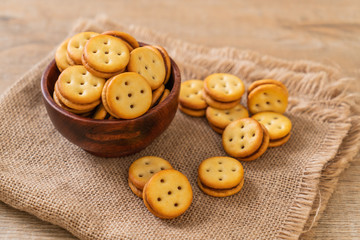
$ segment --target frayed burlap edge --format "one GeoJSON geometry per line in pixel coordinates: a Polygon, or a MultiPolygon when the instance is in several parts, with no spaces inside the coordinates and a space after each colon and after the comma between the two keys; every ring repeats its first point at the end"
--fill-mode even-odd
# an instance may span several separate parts
{"type": "MultiPolygon", "coordinates": [[[[360,126],[359,108],[356,104],[358,97],[342,89],[348,89],[353,79],[340,78],[341,70],[309,61],[288,61],[268,56],[262,56],[258,53],[230,48],[210,48],[188,43],[165,36],[140,27],[128,26],[129,32],[135,35],[150,36],[154,42],[160,42],[173,46],[174,51],[185,52],[193,56],[193,61],[202,60],[205,67],[222,66],[225,71],[236,67],[236,60],[245,59],[253,62],[258,66],[268,69],[268,75],[275,75],[282,69],[291,70],[300,74],[318,74],[318,81],[312,85],[306,84],[306,80],[302,81],[289,81],[285,84],[293,84],[288,87],[295,91],[301,92],[318,102],[329,103],[337,103],[351,116],[338,116],[335,111],[330,117],[328,112],[322,116],[328,116],[322,121],[342,120],[344,124],[340,124],[334,129],[329,130],[334,136],[352,123],[348,136],[344,138],[336,156],[324,156],[320,159],[314,156],[304,175],[304,181],[300,183],[299,191],[277,237],[281,239],[296,239],[304,230],[305,226],[311,228],[319,218],[336,186],[340,174],[354,158],[359,150],[360,126]],[[203,60],[208,56],[216,56],[209,59],[203,60]],[[321,205],[319,206],[319,196],[321,196],[321,205]]],[[[92,20],[81,19],[70,34],[90,29],[95,30],[115,29],[119,28],[119,24],[109,21],[104,15],[92,20]]],[[[38,70],[42,72],[53,55],[53,52],[21,78],[17,83],[1,96],[0,100],[16,89],[21,88],[30,81],[39,77],[38,70]]],[[[301,106],[300,99],[292,99],[297,102],[296,107],[288,110],[298,115],[311,110],[314,117],[321,117],[317,110],[307,106],[301,106]]],[[[324,149],[320,150],[326,155],[329,149],[340,144],[342,137],[338,137],[324,142],[324,149]]],[[[41,215],[34,210],[32,213],[42,219],[66,228],[76,235],[76,231],[72,231],[71,227],[65,226],[55,219],[43,219],[41,215]]],[[[8,199],[7,203],[22,210],[21,203],[13,199],[8,199]]],[[[247,76],[253,81],[257,76],[247,76]]],[[[185,67],[191,67],[191,63],[187,63],[185,67]]],[[[311,234],[305,234],[305,238],[311,234]]]]}

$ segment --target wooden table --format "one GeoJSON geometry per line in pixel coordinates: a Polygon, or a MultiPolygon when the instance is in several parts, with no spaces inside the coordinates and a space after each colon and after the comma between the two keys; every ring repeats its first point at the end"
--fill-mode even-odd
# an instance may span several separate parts
{"type": "MultiPolygon", "coordinates": [[[[1,0],[0,5],[0,94],[4,92],[15,80],[41,59],[63,39],[78,17],[93,17],[101,12],[124,24],[134,24],[148,27],[156,31],[167,33],[181,39],[214,47],[230,46],[245,49],[249,49],[287,59],[306,59],[318,61],[330,65],[338,65],[350,76],[360,78],[360,2],[356,0],[333,1],[325,0],[315,1],[311,0],[293,1],[282,0],[262,1],[240,1],[236,0],[222,1],[209,0],[177,1],[162,1],[158,0],[146,1],[121,1],[117,0],[99,1],[79,0],[81,1],[65,0],[44,1],[40,0],[1,0]]],[[[360,239],[360,163],[356,160],[342,175],[337,188],[319,224],[315,229],[315,236],[319,239],[360,239]]],[[[74,239],[72,235],[61,228],[42,221],[30,215],[0,203],[0,239],[74,239]]],[[[360,84],[354,87],[360,88],[360,84]]]]}

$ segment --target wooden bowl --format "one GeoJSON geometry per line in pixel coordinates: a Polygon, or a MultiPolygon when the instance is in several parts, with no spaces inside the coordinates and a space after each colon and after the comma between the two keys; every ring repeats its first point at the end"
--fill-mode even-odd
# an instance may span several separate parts
{"type": "Polygon", "coordinates": [[[71,142],[92,154],[103,157],[119,157],[135,153],[145,148],[168,127],[174,117],[177,110],[181,79],[180,72],[175,62],[171,59],[172,66],[171,70],[172,72],[169,80],[166,86],[171,92],[164,101],[152,108],[145,114],[135,119],[127,120],[96,120],[89,118],[82,117],[64,110],[55,103],[52,97],[55,83],[60,73],[54,60],[49,64],[42,76],[41,83],[42,94],[47,112],[55,128],[66,138],[71,142]]]}

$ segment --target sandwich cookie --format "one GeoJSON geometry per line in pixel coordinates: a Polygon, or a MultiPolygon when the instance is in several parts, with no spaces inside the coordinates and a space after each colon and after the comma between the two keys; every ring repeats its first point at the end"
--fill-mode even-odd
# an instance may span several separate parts
{"type": "Polygon", "coordinates": [[[75,35],[71,38],[70,39],[67,46],[67,59],[71,66],[72,65],[81,65],[82,63],[82,57],[84,48],[88,40],[89,40],[93,37],[99,35],[98,33],[92,32],[83,32],[75,35]]]}
{"type": "Polygon", "coordinates": [[[71,66],[67,59],[67,47],[69,40],[70,39],[66,39],[65,41],[61,43],[61,44],[57,49],[55,55],[55,61],[58,68],[60,72],[61,72],[68,67],[71,66]]]}
{"type": "Polygon", "coordinates": [[[221,102],[232,102],[240,99],[245,91],[245,87],[241,79],[231,74],[223,73],[217,73],[209,75],[205,78],[204,83],[204,88],[208,96],[216,101],[221,102]]]}

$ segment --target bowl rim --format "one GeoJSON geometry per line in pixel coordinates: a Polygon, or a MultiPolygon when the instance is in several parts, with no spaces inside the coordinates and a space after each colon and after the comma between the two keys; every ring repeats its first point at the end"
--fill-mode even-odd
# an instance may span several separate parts
{"type": "Polygon", "coordinates": [[[44,99],[51,107],[61,114],[76,121],[80,121],[92,124],[110,124],[108,125],[117,124],[127,124],[147,119],[158,112],[156,111],[164,107],[169,104],[171,100],[175,98],[177,94],[176,92],[180,90],[181,80],[181,76],[180,71],[177,65],[174,60],[170,56],[172,75],[174,79],[173,85],[168,96],[164,101],[160,103],[153,107],[144,114],[136,118],[132,119],[94,119],[86,117],[83,117],[67,111],[56,104],[51,95],[48,88],[47,83],[47,79],[52,68],[57,66],[54,58],[47,66],[41,77],[41,92],[44,99]]]}

